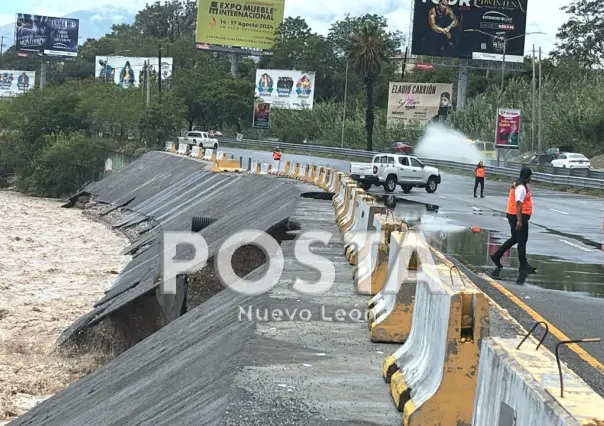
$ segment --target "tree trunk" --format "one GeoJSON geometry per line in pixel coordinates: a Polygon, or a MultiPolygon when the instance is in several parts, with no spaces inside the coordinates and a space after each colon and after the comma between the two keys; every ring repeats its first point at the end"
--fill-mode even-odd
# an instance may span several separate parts
{"type": "Polygon", "coordinates": [[[367,145],[366,151],[373,151],[373,136],[374,122],[375,116],[374,116],[373,93],[373,79],[366,80],[366,121],[367,145]]]}

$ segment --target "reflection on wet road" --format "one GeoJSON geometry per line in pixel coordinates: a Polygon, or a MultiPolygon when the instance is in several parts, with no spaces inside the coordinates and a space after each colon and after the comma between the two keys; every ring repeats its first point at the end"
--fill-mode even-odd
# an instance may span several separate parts
{"type": "MultiPolygon", "coordinates": [[[[488,256],[495,252],[508,237],[509,230],[503,214],[494,212],[482,215],[476,215],[472,212],[468,212],[464,215],[443,211],[439,205],[422,203],[391,195],[384,195],[379,198],[399,217],[418,229],[422,230],[428,242],[435,248],[456,259],[477,272],[489,272],[494,268],[488,256]],[[476,225],[474,216],[481,216],[480,226],[476,225]]],[[[538,274],[530,277],[526,284],[549,289],[580,293],[587,296],[604,298],[604,265],[600,263],[580,263],[560,257],[535,254],[529,254],[530,263],[538,269],[538,274]]],[[[602,260],[603,254],[595,249],[599,243],[587,240],[583,246],[550,230],[544,232],[537,230],[528,245],[548,246],[553,244],[567,252],[569,247],[578,247],[591,252],[579,250],[584,261],[588,259],[587,253],[591,253],[595,260],[602,260]]],[[[518,265],[517,253],[515,247],[504,255],[502,262],[505,268],[502,277],[502,281],[516,281],[518,265]]]]}

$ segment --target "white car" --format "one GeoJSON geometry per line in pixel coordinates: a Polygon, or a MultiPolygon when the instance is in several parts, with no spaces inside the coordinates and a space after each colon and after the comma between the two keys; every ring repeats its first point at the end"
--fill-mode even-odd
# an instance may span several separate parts
{"type": "Polygon", "coordinates": [[[551,161],[551,166],[559,168],[567,168],[571,169],[578,168],[591,168],[590,160],[582,154],[576,153],[562,153],[555,159],[551,161]]]}
{"type": "Polygon", "coordinates": [[[373,167],[374,173],[378,178],[380,183],[383,183],[384,190],[387,192],[393,192],[398,184],[405,193],[409,193],[413,187],[423,188],[429,193],[434,193],[441,182],[441,175],[437,168],[424,165],[420,160],[413,156],[393,154],[385,154],[374,157],[373,167]]]}
{"type": "Polygon", "coordinates": [[[218,148],[218,140],[209,136],[208,132],[194,131],[188,131],[184,137],[178,137],[178,143],[180,143],[199,146],[202,150],[206,148],[217,150],[218,148]]]}

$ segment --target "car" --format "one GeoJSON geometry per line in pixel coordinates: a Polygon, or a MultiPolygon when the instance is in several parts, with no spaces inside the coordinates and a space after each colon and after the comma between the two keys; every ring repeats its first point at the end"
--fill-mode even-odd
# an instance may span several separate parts
{"type": "Polygon", "coordinates": [[[494,144],[491,142],[477,140],[475,141],[471,141],[476,149],[480,154],[481,160],[484,161],[495,160],[497,157],[497,153],[494,144]]]}
{"type": "Polygon", "coordinates": [[[441,182],[441,176],[439,170],[434,167],[424,165],[420,160],[413,156],[396,154],[384,154],[374,156],[373,169],[375,175],[377,175],[380,183],[386,192],[390,193],[395,190],[397,185],[400,186],[404,193],[409,193],[413,187],[423,188],[429,193],[434,193],[441,182]]]}
{"type": "Polygon", "coordinates": [[[578,153],[562,153],[555,159],[551,161],[551,166],[557,168],[567,168],[571,169],[584,168],[591,169],[590,161],[587,157],[582,154],[578,153]]]}
{"type": "Polygon", "coordinates": [[[532,159],[531,163],[537,165],[550,166],[552,161],[558,158],[562,154],[572,152],[573,148],[570,146],[562,146],[550,148],[539,154],[532,159]]]}
{"type": "Polygon", "coordinates": [[[409,154],[413,154],[413,146],[410,145],[406,143],[398,141],[396,141],[391,144],[391,150],[394,152],[409,154]]]}
{"type": "Polygon", "coordinates": [[[377,157],[379,159],[379,154],[373,157],[372,163],[368,163],[350,162],[350,171],[349,175],[353,180],[357,181],[364,190],[369,190],[373,185],[378,186],[380,183],[378,178],[374,171],[378,171],[374,167],[373,163],[377,157]]]}
{"type": "Polygon", "coordinates": [[[208,148],[216,150],[218,149],[218,140],[211,137],[207,132],[197,131],[188,131],[184,137],[179,137],[177,142],[180,144],[184,144],[193,145],[199,146],[201,150],[208,148]]]}

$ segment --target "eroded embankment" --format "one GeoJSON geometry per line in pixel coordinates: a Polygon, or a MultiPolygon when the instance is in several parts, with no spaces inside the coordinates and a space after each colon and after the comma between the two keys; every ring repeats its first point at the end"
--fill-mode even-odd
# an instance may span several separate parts
{"type": "Polygon", "coordinates": [[[103,294],[109,284],[129,261],[129,257],[118,254],[129,241],[112,231],[104,224],[93,221],[77,209],[61,209],[58,200],[30,198],[14,192],[0,191],[0,425],[15,416],[23,413],[38,401],[60,390],[106,361],[94,353],[78,356],[52,352],[56,340],[65,328],[81,315],[89,311],[91,307],[103,294]]]}

